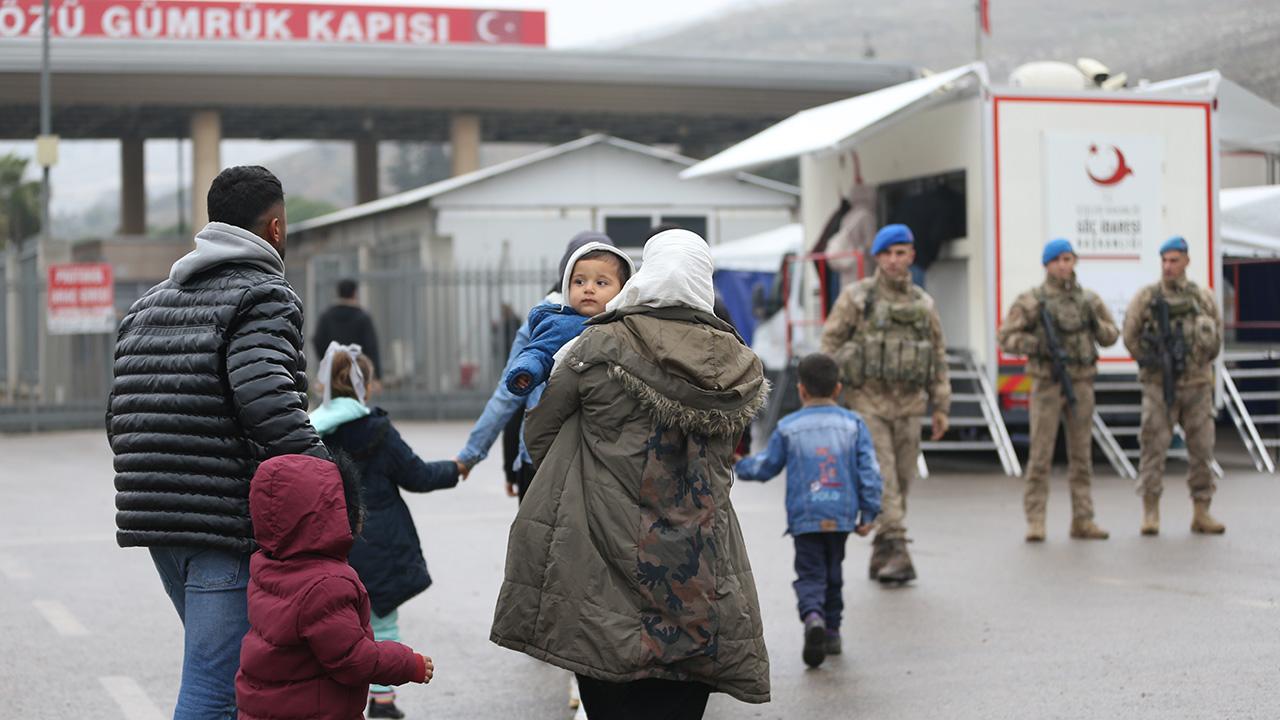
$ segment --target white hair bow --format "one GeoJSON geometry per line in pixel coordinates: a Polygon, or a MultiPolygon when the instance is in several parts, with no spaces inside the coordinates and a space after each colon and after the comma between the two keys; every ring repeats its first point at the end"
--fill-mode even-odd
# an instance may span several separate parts
{"type": "Polygon", "coordinates": [[[317,373],[320,380],[323,384],[323,405],[328,405],[331,400],[332,374],[333,358],[339,353],[345,353],[350,359],[350,377],[358,402],[365,404],[366,393],[363,374],[357,361],[363,350],[359,344],[343,345],[335,341],[331,341],[322,359],[317,373]]]}

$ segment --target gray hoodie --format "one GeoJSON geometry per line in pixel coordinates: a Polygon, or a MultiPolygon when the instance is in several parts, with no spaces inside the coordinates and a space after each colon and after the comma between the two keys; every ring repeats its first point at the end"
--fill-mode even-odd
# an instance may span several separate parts
{"type": "Polygon", "coordinates": [[[195,236],[195,249],[178,260],[171,268],[170,280],[181,285],[202,272],[222,264],[244,264],[283,278],[284,274],[284,263],[278,252],[265,240],[248,230],[220,222],[210,222],[195,236]]]}

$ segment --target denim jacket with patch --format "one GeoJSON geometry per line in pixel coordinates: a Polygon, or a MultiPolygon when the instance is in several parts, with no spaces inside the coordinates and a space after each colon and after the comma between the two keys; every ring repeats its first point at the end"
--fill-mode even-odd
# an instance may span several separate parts
{"type": "Polygon", "coordinates": [[[738,477],[747,480],[767,481],[787,469],[787,495],[788,533],[793,535],[821,532],[852,532],[856,526],[871,523],[880,512],[882,482],[871,436],[863,419],[855,412],[833,405],[804,407],[780,420],[764,451],[742,459],[735,468],[738,477]]]}

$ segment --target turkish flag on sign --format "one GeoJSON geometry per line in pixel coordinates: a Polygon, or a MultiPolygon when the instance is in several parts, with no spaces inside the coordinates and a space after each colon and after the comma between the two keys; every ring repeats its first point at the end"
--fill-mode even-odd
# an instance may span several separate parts
{"type": "Polygon", "coordinates": [[[486,11],[476,14],[476,39],[483,43],[506,43],[519,42],[522,35],[521,31],[522,19],[521,13],[517,12],[491,11],[486,11]]]}
{"type": "Polygon", "coordinates": [[[989,0],[979,0],[980,4],[980,17],[981,27],[984,34],[991,35],[989,8],[989,0]]]}

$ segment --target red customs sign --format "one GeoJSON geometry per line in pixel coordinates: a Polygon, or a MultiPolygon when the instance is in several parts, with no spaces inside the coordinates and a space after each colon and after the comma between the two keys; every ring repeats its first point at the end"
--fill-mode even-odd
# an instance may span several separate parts
{"type": "Polygon", "coordinates": [[[110,333],[116,330],[112,265],[105,263],[78,263],[74,264],[52,264],[48,269],[47,302],[47,327],[50,334],[110,333]]]}
{"type": "MultiPolygon", "coordinates": [[[[52,37],[84,37],[99,38],[271,42],[294,41],[428,45],[546,45],[546,14],[542,11],[518,11],[397,6],[159,0],[52,0],[50,30],[52,37]]],[[[0,38],[41,37],[43,22],[42,0],[7,0],[0,5],[0,38]]]]}

